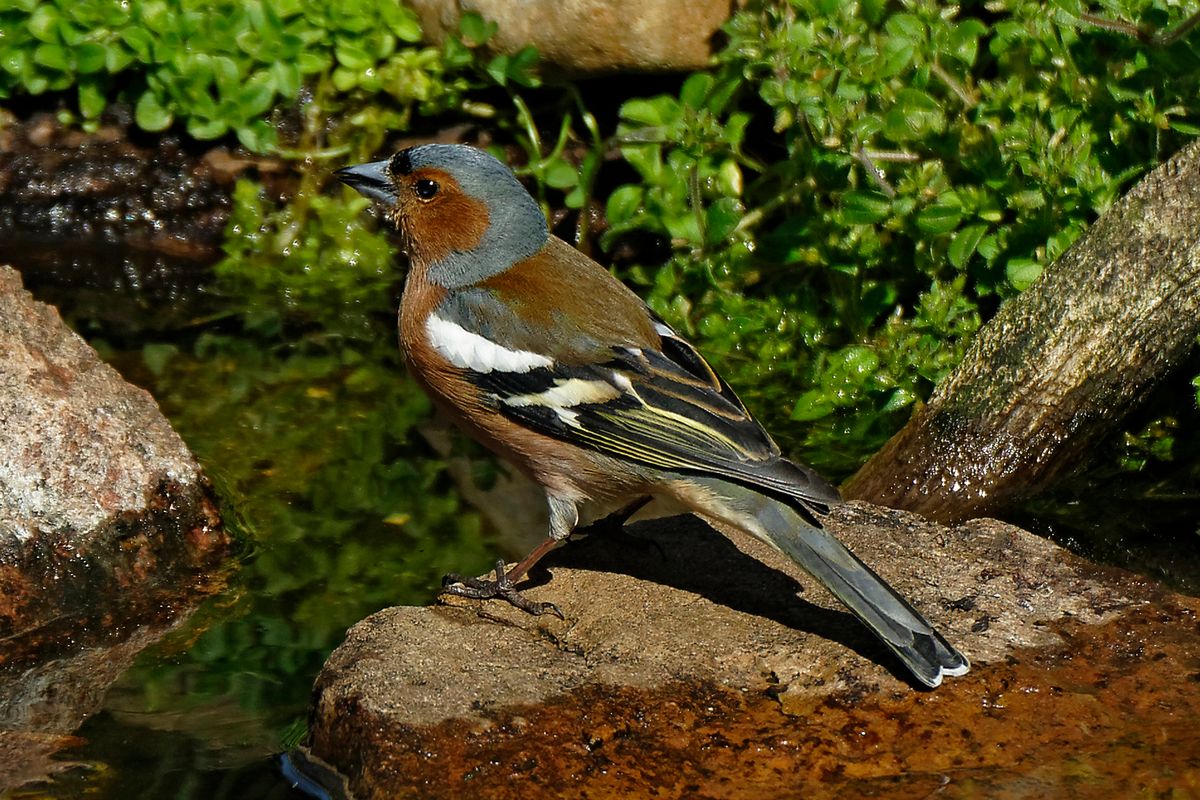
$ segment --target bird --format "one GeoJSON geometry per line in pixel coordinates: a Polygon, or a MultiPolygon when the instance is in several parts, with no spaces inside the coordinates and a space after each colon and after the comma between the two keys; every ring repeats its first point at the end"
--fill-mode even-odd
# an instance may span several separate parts
{"type": "Polygon", "coordinates": [[[441,593],[481,599],[501,598],[533,614],[560,613],[553,604],[532,602],[518,591],[515,583],[577,528],[584,503],[636,506],[650,496],[665,496],[698,513],[735,527],[782,551],[833,594],[895,653],[916,680],[930,689],[969,670],[969,662],[915,608],[822,526],[822,518],[842,500],[836,488],[812,469],[783,457],[778,445],[698,351],[603,266],[551,233],[544,213],[509,167],[483,150],[466,145],[433,143],[411,146],[385,159],[337,169],[337,179],[374,201],[386,223],[396,231],[409,264],[399,307],[399,337],[409,373],[440,410],[478,441],[530,477],[544,490],[550,512],[547,537],[511,569],[497,561],[494,580],[447,575],[441,593]]]}

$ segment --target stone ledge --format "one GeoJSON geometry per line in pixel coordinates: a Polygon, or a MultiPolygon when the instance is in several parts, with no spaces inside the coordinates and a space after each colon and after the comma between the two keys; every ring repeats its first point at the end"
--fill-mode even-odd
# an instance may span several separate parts
{"type": "Polygon", "coordinates": [[[912,687],[886,649],[778,553],[736,534],[728,539],[692,517],[633,525],[632,536],[591,537],[555,552],[528,595],[557,603],[567,620],[528,617],[502,603],[458,601],[447,607],[386,609],[358,624],[331,657],[315,686],[310,751],[345,772],[356,797],[452,797],[486,783],[486,797],[613,796],[656,788],[665,797],[726,796],[720,775],[745,775],[756,789],[736,796],[806,796],[844,790],[853,793],[924,770],[978,771],[999,781],[1023,763],[1067,769],[1080,745],[1075,719],[1088,718],[1126,744],[1105,742],[1099,771],[1127,762],[1170,721],[1156,711],[1118,731],[1130,705],[1174,708],[1166,715],[1177,722],[1200,710],[1184,676],[1200,673],[1197,603],[1120,570],[1096,567],[1025,531],[988,519],[947,528],[901,512],[853,503],[830,517],[830,528],[930,618],[974,662],[972,672],[929,693],[912,687]],[[918,753],[915,742],[945,740],[945,752],[918,753]],[[1138,659],[1160,641],[1157,665],[1138,659]],[[830,774],[849,767],[850,785],[830,774]],[[1106,695],[1095,684],[1122,687],[1106,695]]]}

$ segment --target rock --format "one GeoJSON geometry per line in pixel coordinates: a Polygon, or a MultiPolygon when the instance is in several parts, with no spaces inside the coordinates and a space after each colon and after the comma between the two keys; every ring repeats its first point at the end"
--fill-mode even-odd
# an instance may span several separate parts
{"type": "Polygon", "coordinates": [[[462,13],[476,12],[499,27],[487,45],[495,51],[512,54],[530,45],[537,48],[543,64],[576,75],[631,71],[646,72],[695,70],[708,66],[713,53],[712,40],[731,13],[731,3],[711,0],[687,3],[686,12],[673,0],[550,0],[514,3],[503,0],[413,0],[411,6],[418,12],[425,35],[440,44],[449,33],[457,32],[462,13]]]}
{"type": "Polygon", "coordinates": [[[14,269],[0,266],[0,730],[67,734],[100,705],[106,689],[141,649],[181,620],[200,599],[223,584],[218,568],[230,551],[209,487],[192,455],[147,392],[129,385],[79,337],[66,328],[53,308],[32,300],[14,269]]]}
{"type": "Polygon", "coordinates": [[[106,123],[92,134],[61,125],[53,114],[35,114],[22,121],[0,113],[0,224],[4,245],[2,258],[23,271],[27,285],[48,302],[85,309],[90,319],[103,320],[108,331],[137,331],[175,329],[211,312],[212,299],[204,296],[199,287],[210,277],[210,265],[222,256],[221,246],[232,205],[231,194],[238,176],[250,173],[266,178],[283,166],[264,158],[237,158],[225,148],[215,148],[200,155],[185,148],[177,138],[161,137],[143,144],[116,111],[106,112],[106,123]]]}
{"type": "Polygon", "coordinates": [[[0,731],[0,793],[28,784],[44,780],[57,773],[85,765],[75,762],[58,760],[52,757],[60,751],[83,744],[83,740],[76,737],[57,735],[0,731]]]}
{"type": "Polygon", "coordinates": [[[238,174],[257,164],[248,161],[234,162],[225,150],[213,150],[201,159],[187,152],[178,140],[164,137],[148,148],[130,141],[126,124],[110,124],[91,134],[62,126],[52,114],[38,114],[24,121],[9,119],[0,132],[0,230],[5,230],[7,247],[30,248],[40,244],[52,247],[59,259],[82,243],[118,246],[204,261],[217,259],[231,204],[229,195],[238,174]]]}
{"type": "Polygon", "coordinates": [[[345,773],[356,798],[455,797],[482,791],[488,798],[620,796],[693,797],[927,796],[1018,797],[1071,780],[1074,795],[1108,797],[1196,784],[1200,736],[1192,722],[1200,712],[1198,603],[1124,572],[1091,565],[1050,543],[1004,523],[980,519],[949,529],[909,514],[856,503],[834,511],[831,529],[926,614],[973,662],[972,672],[928,693],[913,687],[889,652],[783,556],[735,532],[727,539],[692,517],[633,525],[630,536],[594,536],[556,551],[528,596],[557,603],[567,620],[528,617],[502,603],[454,600],[451,606],[387,609],[355,625],[316,681],[309,750],[345,773]]]}

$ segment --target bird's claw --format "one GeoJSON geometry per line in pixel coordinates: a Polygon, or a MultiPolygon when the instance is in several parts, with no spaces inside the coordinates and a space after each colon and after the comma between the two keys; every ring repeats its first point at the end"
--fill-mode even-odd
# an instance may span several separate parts
{"type": "Polygon", "coordinates": [[[502,599],[519,609],[534,616],[550,613],[561,619],[566,619],[554,603],[532,601],[518,591],[505,570],[505,561],[498,560],[495,567],[496,580],[489,580],[464,576],[453,573],[444,576],[439,594],[482,600],[498,598],[502,599]]]}

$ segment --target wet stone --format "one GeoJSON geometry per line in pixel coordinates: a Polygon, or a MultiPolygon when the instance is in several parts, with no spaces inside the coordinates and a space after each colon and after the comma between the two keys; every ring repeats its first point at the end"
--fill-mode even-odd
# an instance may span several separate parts
{"type": "MultiPolygon", "coordinates": [[[[221,566],[230,551],[230,539],[222,529],[211,491],[196,462],[148,393],[128,384],[61,320],[53,308],[32,300],[14,269],[0,266],[0,732],[68,734],[99,706],[106,690],[140,650],[182,620],[200,600],[222,586],[221,566]]],[[[23,766],[0,761],[0,775],[23,775],[23,766]]]]}
{"type": "Polygon", "coordinates": [[[561,549],[531,578],[530,599],[556,602],[567,620],[525,617],[502,603],[454,600],[451,606],[386,609],[354,627],[318,677],[310,723],[310,752],[344,772],[356,797],[461,797],[479,790],[489,798],[654,796],[659,797],[1023,797],[1069,791],[1083,797],[1127,796],[1148,786],[1153,795],[1200,785],[1200,735],[1193,723],[1200,708],[1199,602],[1122,571],[1094,566],[1023,530],[988,519],[945,528],[907,513],[855,503],[834,512],[829,526],[973,660],[972,671],[929,692],[913,687],[887,650],[780,555],[735,533],[727,538],[690,516],[643,523],[629,527],[630,536],[594,536],[561,549]]]}
{"type": "Polygon", "coordinates": [[[27,283],[42,298],[63,307],[78,307],[91,318],[104,321],[109,329],[165,330],[203,315],[209,307],[199,288],[207,277],[209,266],[222,255],[221,246],[232,205],[231,194],[238,177],[254,169],[258,175],[278,171],[279,165],[267,159],[240,156],[221,147],[200,152],[169,136],[143,140],[117,107],[107,113],[101,128],[92,134],[62,126],[52,114],[36,114],[20,121],[0,111],[0,250],[5,261],[21,270],[27,283]]]}
{"type": "Polygon", "coordinates": [[[177,141],[165,137],[144,146],[129,140],[127,127],[114,123],[91,135],[59,126],[52,115],[39,115],[21,123],[11,119],[0,135],[0,229],[13,241],[57,246],[82,240],[188,254],[200,259],[216,256],[230,207],[229,190],[234,179],[204,158],[186,151],[177,141]]]}

